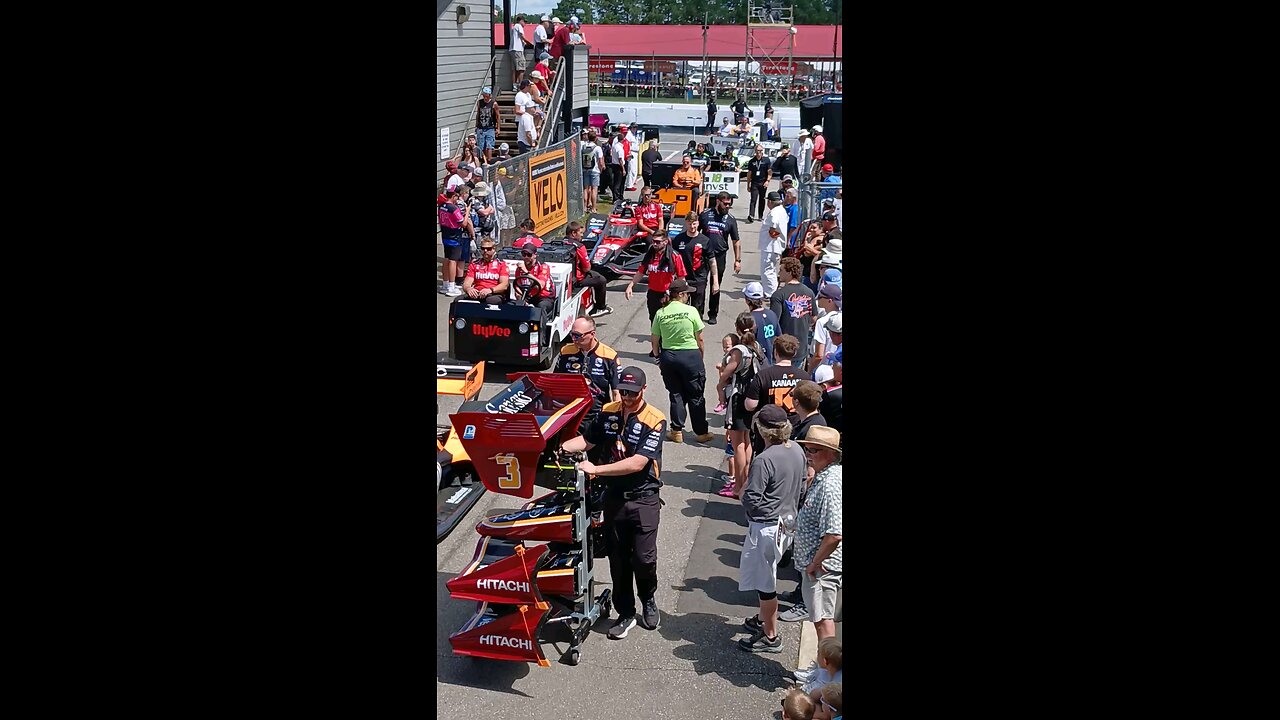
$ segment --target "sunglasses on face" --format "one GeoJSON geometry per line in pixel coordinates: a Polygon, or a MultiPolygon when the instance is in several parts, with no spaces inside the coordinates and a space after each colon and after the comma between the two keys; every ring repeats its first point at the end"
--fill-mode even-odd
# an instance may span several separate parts
{"type": "Polygon", "coordinates": [[[817,454],[821,450],[818,448],[809,446],[805,446],[803,451],[807,454],[817,454]]]}
{"type": "Polygon", "coordinates": [[[573,340],[579,340],[590,335],[594,333],[594,330],[585,332],[572,331],[570,334],[573,340]]]}
{"type": "Polygon", "coordinates": [[[536,253],[530,253],[522,252],[521,255],[525,258],[532,258],[536,257],[536,253]]]}
{"type": "Polygon", "coordinates": [[[483,247],[481,248],[482,252],[494,252],[496,251],[496,247],[483,247]]]}
{"type": "Polygon", "coordinates": [[[638,397],[640,391],[620,390],[620,395],[625,398],[633,398],[638,397]]]}

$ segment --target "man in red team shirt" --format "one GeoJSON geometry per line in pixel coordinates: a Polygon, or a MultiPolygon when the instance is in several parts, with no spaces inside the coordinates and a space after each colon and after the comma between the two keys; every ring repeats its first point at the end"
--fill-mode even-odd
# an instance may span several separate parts
{"type": "Polygon", "coordinates": [[[469,263],[462,287],[462,296],[496,305],[504,302],[509,284],[509,277],[506,263],[496,258],[496,243],[491,237],[485,236],[480,240],[481,260],[469,263]]]}
{"type": "Polygon", "coordinates": [[[526,243],[521,249],[523,264],[517,267],[516,274],[517,279],[525,275],[531,275],[537,280],[540,286],[536,288],[531,288],[527,297],[527,302],[541,309],[545,321],[549,321],[554,310],[555,296],[550,273],[550,267],[545,263],[538,261],[537,250],[530,244],[526,243]]]}
{"type": "Polygon", "coordinates": [[[539,236],[534,232],[535,222],[530,218],[525,218],[519,225],[521,232],[510,245],[513,247],[521,247],[526,244],[531,244],[536,248],[540,248],[543,242],[539,236]]]}
{"type": "Polygon", "coordinates": [[[565,242],[575,247],[575,272],[573,288],[590,287],[593,292],[593,307],[589,317],[594,318],[609,314],[614,310],[606,304],[606,279],[598,272],[593,270],[583,239],[584,231],[582,224],[577,221],[572,221],[567,225],[565,242]]]}
{"type": "Polygon", "coordinates": [[[677,277],[688,277],[681,255],[670,248],[669,238],[663,233],[653,237],[653,243],[645,255],[636,274],[631,279],[624,292],[625,297],[629,300],[632,295],[632,288],[639,279],[647,276],[649,289],[647,295],[647,301],[650,323],[660,308],[672,281],[677,277]]]}
{"type": "Polygon", "coordinates": [[[649,186],[644,186],[641,191],[640,206],[636,208],[635,214],[639,230],[646,231],[653,237],[664,234],[664,222],[662,206],[649,186]]]}

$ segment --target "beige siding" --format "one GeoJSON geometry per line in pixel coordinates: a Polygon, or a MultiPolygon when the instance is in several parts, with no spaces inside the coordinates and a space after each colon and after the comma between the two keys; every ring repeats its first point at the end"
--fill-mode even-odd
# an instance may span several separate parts
{"type": "Polygon", "coordinates": [[[588,89],[588,53],[586,49],[590,46],[580,46],[575,49],[574,56],[572,99],[571,109],[576,110],[588,107],[589,102],[588,89]]]}

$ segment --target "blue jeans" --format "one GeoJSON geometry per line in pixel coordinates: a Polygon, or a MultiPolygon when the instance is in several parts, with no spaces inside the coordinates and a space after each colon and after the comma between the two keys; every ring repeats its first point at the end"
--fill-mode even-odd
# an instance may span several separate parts
{"type": "Polygon", "coordinates": [[[496,129],[491,128],[489,129],[476,129],[479,152],[482,152],[487,149],[496,149],[496,129]]]}

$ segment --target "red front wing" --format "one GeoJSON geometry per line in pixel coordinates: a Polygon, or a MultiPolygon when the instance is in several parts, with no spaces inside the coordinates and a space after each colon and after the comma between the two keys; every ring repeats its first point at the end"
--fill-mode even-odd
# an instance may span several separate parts
{"type": "Polygon", "coordinates": [[[510,661],[533,662],[546,668],[549,664],[542,652],[538,638],[540,626],[549,612],[526,605],[519,606],[513,611],[493,617],[493,612],[486,602],[461,630],[451,635],[450,642],[455,654],[510,661]]]}

